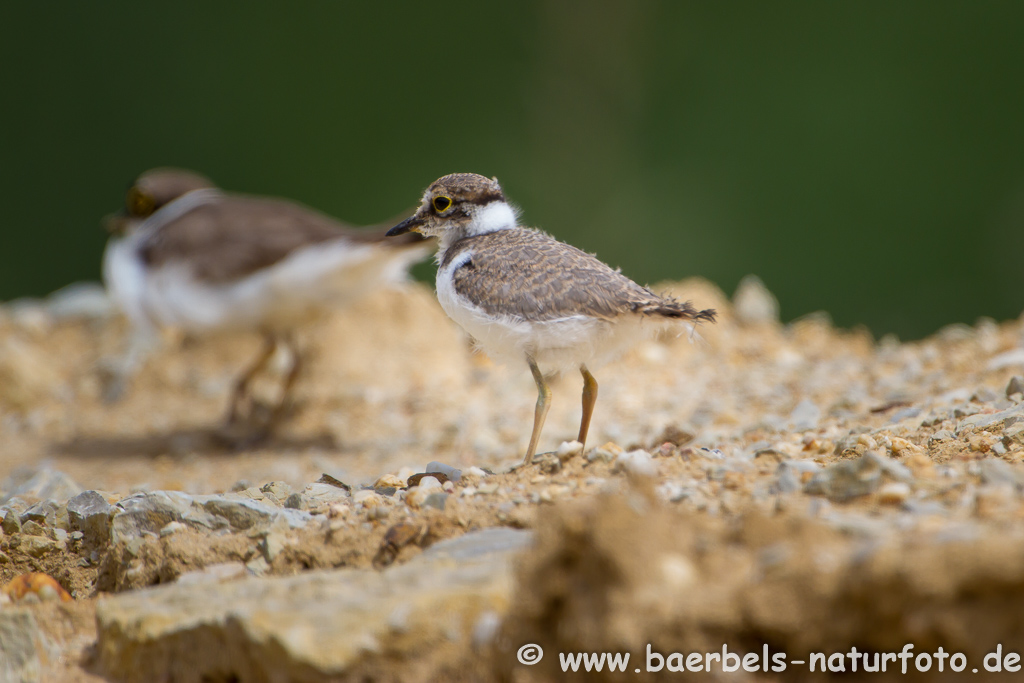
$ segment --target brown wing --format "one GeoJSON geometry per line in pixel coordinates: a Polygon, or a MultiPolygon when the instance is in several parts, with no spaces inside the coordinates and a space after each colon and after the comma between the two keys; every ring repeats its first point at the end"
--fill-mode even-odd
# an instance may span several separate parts
{"type": "Polygon", "coordinates": [[[342,237],[358,242],[380,242],[389,246],[400,247],[418,240],[385,241],[384,230],[355,230],[334,219],[299,204],[285,200],[234,195],[227,195],[214,202],[198,206],[181,217],[162,226],[142,245],[140,251],[145,263],[155,266],[186,258],[199,278],[213,282],[230,281],[277,263],[298,248],[342,237]]]}
{"type": "Polygon", "coordinates": [[[593,256],[536,231],[518,228],[463,239],[451,246],[441,267],[468,250],[473,256],[453,274],[455,292],[475,303],[491,315],[507,315],[536,321],[556,319],[580,314],[603,319],[611,319],[626,313],[635,312],[682,318],[713,318],[713,312],[696,312],[689,305],[656,295],[605,264],[593,256]]]}

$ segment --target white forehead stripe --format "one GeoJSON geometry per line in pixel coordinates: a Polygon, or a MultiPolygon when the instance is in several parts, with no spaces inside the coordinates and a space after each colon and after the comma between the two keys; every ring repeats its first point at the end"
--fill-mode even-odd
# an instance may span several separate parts
{"type": "Polygon", "coordinates": [[[484,234],[516,227],[517,221],[515,212],[509,204],[503,201],[493,201],[478,210],[467,230],[468,234],[484,234]]]}

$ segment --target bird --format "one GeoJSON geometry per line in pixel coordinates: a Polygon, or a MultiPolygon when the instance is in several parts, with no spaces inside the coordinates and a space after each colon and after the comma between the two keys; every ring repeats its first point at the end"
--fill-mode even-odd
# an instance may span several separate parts
{"type": "MultiPolygon", "coordinates": [[[[417,235],[397,243],[386,239],[382,229],[354,229],[308,207],[290,200],[225,192],[200,173],[176,168],[155,168],[139,175],[127,191],[124,208],[104,221],[110,236],[103,257],[103,275],[107,290],[132,323],[143,348],[160,328],[177,328],[198,337],[225,331],[256,331],[264,337],[263,349],[234,384],[224,426],[246,428],[256,424],[267,432],[283,415],[301,368],[301,354],[294,335],[301,326],[328,309],[347,303],[406,278],[409,266],[428,257],[432,241],[417,235]],[[292,359],[278,399],[261,421],[254,418],[257,404],[251,393],[252,383],[280,348],[292,359]]],[[[130,352],[124,368],[133,370],[139,354],[130,352]]]]}
{"type": "Polygon", "coordinates": [[[456,173],[441,177],[428,187],[416,212],[386,233],[393,237],[413,232],[438,239],[436,293],[441,307],[495,360],[527,363],[538,390],[533,426],[523,465],[532,463],[550,404],[551,392],[544,375],[577,367],[583,378],[582,413],[577,441],[585,447],[599,387],[589,368],[614,359],[634,342],[671,324],[715,322],[714,309],[696,310],[691,304],[652,292],[588,253],[560,241],[539,230],[519,225],[519,210],[508,202],[497,179],[469,173],[456,173]]]}

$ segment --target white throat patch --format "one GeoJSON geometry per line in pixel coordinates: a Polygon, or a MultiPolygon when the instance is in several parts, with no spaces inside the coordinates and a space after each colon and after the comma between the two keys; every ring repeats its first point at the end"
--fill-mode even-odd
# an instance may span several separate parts
{"type": "Polygon", "coordinates": [[[516,211],[506,202],[502,201],[494,201],[479,209],[472,222],[467,226],[466,235],[480,235],[516,227],[517,221],[516,211]]]}

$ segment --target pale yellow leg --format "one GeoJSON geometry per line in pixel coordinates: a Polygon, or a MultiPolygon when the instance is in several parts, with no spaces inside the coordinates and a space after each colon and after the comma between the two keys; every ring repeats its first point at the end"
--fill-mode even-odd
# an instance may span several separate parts
{"type": "Polygon", "coordinates": [[[529,466],[536,451],[542,429],[548,412],[551,392],[536,362],[530,355],[526,357],[538,389],[538,399],[536,405],[533,429],[527,452],[523,463],[529,466]]]}
{"type": "Polygon", "coordinates": [[[585,365],[581,365],[580,369],[584,382],[582,396],[582,415],[579,433],[577,440],[585,446],[593,412],[596,403],[598,392],[598,384],[596,380],[585,365]]]}

